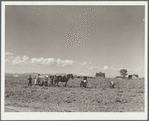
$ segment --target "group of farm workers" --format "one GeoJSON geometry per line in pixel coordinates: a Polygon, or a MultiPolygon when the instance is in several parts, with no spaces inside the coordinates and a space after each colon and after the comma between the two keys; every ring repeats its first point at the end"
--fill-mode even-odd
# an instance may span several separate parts
{"type": "MultiPolygon", "coordinates": [[[[88,77],[84,76],[83,79],[80,84],[80,87],[82,87],[86,88],[87,86],[88,80],[87,82],[87,78],[88,77]]],[[[34,85],[37,85],[41,84],[40,79],[39,81],[40,75],[39,73],[38,76],[35,78],[34,85]]],[[[32,86],[33,85],[32,80],[31,74],[30,76],[29,74],[28,82],[28,86],[32,86]]],[[[46,85],[47,85],[47,84],[46,83],[46,85]]]]}
{"type": "MultiPolygon", "coordinates": [[[[41,86],[45,84],[45,85],[48,85],[48,82],[47,79],[48,77],[46,79],[44,78],[44,81],[43,80],[41,81],[41,79],[40,79],[40,74],[38,74],[38,76],[35,78],[34,85],[41,85],[41,86]],[[43,83],[44,83],[44,84],[43,83]]],[[[87,83],[88,83],[87,78],[85,75],[82,81],[81,80],[80,87],[83,87],[86,88],[87,87],[87,83]]],[[[32,78],[30,74],[28,80],[30,81],[28,82],[28,86],[32,86],[32,78]]],[[[112,81],[110,82],[110,88],[114,88],[114,87],[116,83],[112,81]]]]}
{"type": "MultiPolygon", "coordinates": [[[[46,78],[41,78],[39,73],[38,75],[35,79],[34,81],[34,85],[40,85],[44,82],[46,81],[47,83],[47,77],[48,79],[47,75],[46,78]]],[[[32,80],[33,80],[31,76],[32,75],[29,75],[28,82],[28,86],[32,86],[33,85],[32,80]]],[[[46,83],[46,85],[47,85],[47,84],[46,83]]]]}

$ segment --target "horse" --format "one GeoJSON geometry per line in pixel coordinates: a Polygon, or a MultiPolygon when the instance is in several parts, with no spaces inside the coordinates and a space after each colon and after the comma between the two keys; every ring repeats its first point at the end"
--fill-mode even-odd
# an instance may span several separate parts
{"type": "Polygon", "coordinates": [[[61,82],[65,82],[65,88],[67,84],[67,83],[71,77],[71,79],[75,78],[73,76],[73,74],[68,74],[65,76],[63,76],[59,75],[61,76],[56,76],[55,74],[54,79],[54,84],[58,86],[59,86],[58,83],[61,82]]]}

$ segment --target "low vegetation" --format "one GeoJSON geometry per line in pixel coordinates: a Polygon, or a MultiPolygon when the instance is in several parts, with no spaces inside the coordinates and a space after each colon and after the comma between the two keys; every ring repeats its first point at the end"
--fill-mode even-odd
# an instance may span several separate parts
{"type": "Polygon", "coordinates": [[[8,78],[6,75],[5,82],[5,111],[16,111],[27,112],[25,111],[34,112],[143,112],[144,110],[144,80],[127,80],[105,79],[88,79],[88,87],[86,88],[80,87],[80,83],[82,79],[75,78],[74,80],[69,80],[67,84],[67,87],[64,87],[64,83],[59,83],[59,87],[50,87],[52,86],[44,87],[35,86],[29,87],[27,85],[28,81],[27,80],[27,76],[17,77],[17,78],[9,76],[8,78]],[[114,81],[116,84],[114,89],[110,89],[110,81],[114,81]]]}

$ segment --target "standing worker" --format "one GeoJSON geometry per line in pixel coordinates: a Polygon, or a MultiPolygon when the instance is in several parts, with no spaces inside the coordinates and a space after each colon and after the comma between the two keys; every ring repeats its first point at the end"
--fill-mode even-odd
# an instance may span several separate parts
{"type": "Polygon", "coordinates": [[[110,83],[110,88],[114,88],[114,87],[116,83],[112,81],[110,83]]]}
{"type": "Polygon", "coordinates": [[[40,74],[38,74],[37,79],[37,85],[40,85],[40,74]]]}
{"type": "Polygon", "coordinates": [[[45,86],[48,86],[48,75],[46,75],[45,78],[45,86]]]}
{"type": "Polygon", "coordinates": [[[28,80],[29,80],[28,85],[28,86],[32,86],[32,78],[30,74],[28,80]]]}
{"type": "Polygon", "coordinates": [[[85,84],[83,84],[85,88],[87,87],[87,83],[88,83],[86,75],[83,80],[83,83],[85,84]]]}
{"type": "Polygon", "coordinates": [[[37,85],[37,79],[39,78],[35,78],[34,86],[35,85],[37,85]]]}
{"type": "Polygon", "coordinates": [[[87,86],[88,80],[87,82],[87,77],[85,75],[84,77],[80,84],[80,87],[82,87],[86,88],[87,86]]]}

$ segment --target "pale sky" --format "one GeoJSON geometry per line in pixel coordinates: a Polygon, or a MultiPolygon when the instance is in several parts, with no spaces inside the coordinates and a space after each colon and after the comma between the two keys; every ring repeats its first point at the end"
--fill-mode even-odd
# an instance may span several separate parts
{"type": "Polygon", "coordinates": [[[6,6],[5,16],[5,58],[5,62],[6,72],[11,73],[25,73],[29,72],[50,73],[72,73],[80,75],[90,75],[94,76],[96,72],[104,72],[106,75],[106,77],[114,77],[120,75],[119,71],[121,67],[128,70],[128,74],[139,74],[139,76],[144,76],[145,38],[145,24],[144,20],[145,16],[145,6],[6,6]]]}

